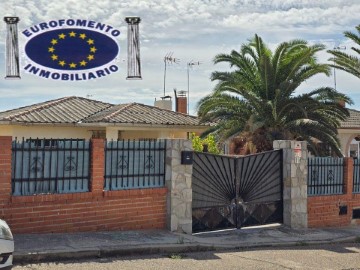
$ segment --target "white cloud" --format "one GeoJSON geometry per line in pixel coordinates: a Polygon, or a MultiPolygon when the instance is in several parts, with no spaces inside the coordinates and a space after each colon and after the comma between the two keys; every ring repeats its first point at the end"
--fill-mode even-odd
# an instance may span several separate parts
{"type": "MultiPolygon", "coordinates": [[[[216,54],[223,52],[227,53],[238,48],[257,32],[273,48],[280,42],[294,38],[301,38],[314,42],[324,42],[330,47],[347,42],[342,33],[346,30],[352,30],[359,23],[360,5],[359,0],[191,0],[176,1],[170,0],[126,0],[122,1],[104,0],[63,0],[59,1],[39,0],[10,0],[0,2],[0,6],[3,16],[14,15],[20,16],[19,31],[39,23],[55,19],[72,18],[88,19],[109,24],[123,32],[118,39],[121,50],[118,64],[121,69],[118,73],[93,81],[78,83],[69,83],[45,80],[23,73],[20,82],[0,80],[0,93],[6,102],[0,101],[0,110],[28,104],[29,100],[41,101],[66,95],[77,95],[84,96],[91,94],[93,98],[110,102],[140,102],[152,104],[155,98],[163,95],[164,57],[166,53],[173,52],[181,61],[179,66],[169,66],[166,79],[167,93],[172,94],[175,87],[179,90],[187,90],[187,82],[186,63],[191,60],[201,61],[202,65],[190,71],[190,96],[191,108],[195,108],[195,104],[200,98],[209,93],[214,85],[209,79],[212,71],[224,67],[212,65],[212,60],[216,54]],[[126,81],[126,63],[122,60],[126,59],[126,24],[124,20],[126,16],[140,16],[142,20],[140,24],[142,68],[143,81],[126,81]]],[[[339,73],[339,88],[344,82],[344,88],[348,89],[352,95],[356,96],[357,81],[349,75],[339,73]]],[[[4,60],[5,23],[0,26],[0,66],[4,68],[4,60]]],[[[323,84],[332,85],[332,79],[320,77],[306,83],[305,88],[323,84]]],[[[328,55],[325,53],[320,56],[321,60],[327,61],[328,55]]],[[[20,35],[20,43],[25,40],[20,35]]],[[[0,69],[3,74],[5,69],[0,69]]],[[[360,108],[360,96],[358,104],[360,108]]]]}

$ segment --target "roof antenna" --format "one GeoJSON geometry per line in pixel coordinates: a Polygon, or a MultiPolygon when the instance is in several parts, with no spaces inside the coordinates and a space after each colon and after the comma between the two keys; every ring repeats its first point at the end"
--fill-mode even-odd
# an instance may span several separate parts
{"type": "Polygon", "coordinates": [[[177,64],[181,61],[177,58],[173,57],[173,52],[169,52],[171,53],[167,53],[164,58],[164,62],[165,66],[164,71],[164,95],[165,97],[165,92],[166,86],[165,88],[166,82],[166,70],[167,64],[177,63],[175,64],[177,64]]]}

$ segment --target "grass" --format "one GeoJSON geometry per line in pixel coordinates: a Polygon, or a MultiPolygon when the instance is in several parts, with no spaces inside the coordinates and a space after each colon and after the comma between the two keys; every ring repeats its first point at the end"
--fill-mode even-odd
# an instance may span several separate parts
{"type": "Polygon", "coordinates": [[[171,259],[183,259],[184,258],[183,255],[179,254],[170,254],[169,257],[171,259]]]}

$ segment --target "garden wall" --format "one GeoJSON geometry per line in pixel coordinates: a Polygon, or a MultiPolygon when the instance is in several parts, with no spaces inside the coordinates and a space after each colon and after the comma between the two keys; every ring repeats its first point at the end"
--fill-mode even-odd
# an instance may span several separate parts
{"type": "Polygon", "coordinates": [[[89,192],[62,194],[44,194],[25,196],[12,196],[12,185],[11,181],[12,169],[12,137],[0,137],[0,216],[7,221],[14,233],[49,233],[118,230],[149,229],[161,229],[166,227],[166,205],[167,187],[108,191],[104,191],[104,141],[100,139],[92,139],[91,144],[90,175],[89,192]]]}
{"type": "Polygon", "coordinates": [[[344,183],[343,194],[321,195],[316,195],[308,196],[308,202],[307,206],[308,212],[308,225],[310,228],[323,227],[339,227],[354,224],[360,225],[360,217],[354,218],[353,215],[353,211],[360,211],[360,193],[354,193],[354,176],[359,168],[354,166],[353,158],[345,158],[344,166],[343,185],[344,183]]]}

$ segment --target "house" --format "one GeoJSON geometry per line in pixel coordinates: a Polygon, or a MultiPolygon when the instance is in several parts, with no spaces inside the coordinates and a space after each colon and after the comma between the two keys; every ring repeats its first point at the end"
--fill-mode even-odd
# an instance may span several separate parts
{"type": "Polygon", "coordinates": [[[338,130],[338,135],[341,145],[341,152],[347,157],[360,157],[359,145],[360,139],[360,111],[352,109],[348,109],[350,116],[346,121],[342,121],[338,130]]]}
{"type": "Polygon", "coordinates": [[[22,138],[69,139],[71,138],[76,139],[105,138],[108,140],[129,139],[183,138],[187,138],[189,132],[201,133],[211,126],[207,123],[200,123],[200,119],[194,116],[157,107],[136,103],[120,104],[116,105],[95,100],[74,96],[70,96],[44,102],[10,110],[2,112],[0,112],[0,136],[11,136],[18,139],[22,138]]]}

